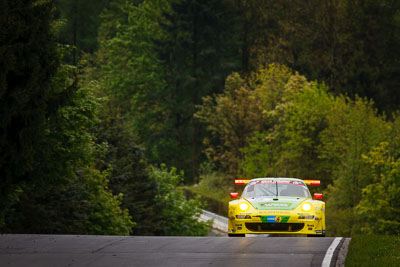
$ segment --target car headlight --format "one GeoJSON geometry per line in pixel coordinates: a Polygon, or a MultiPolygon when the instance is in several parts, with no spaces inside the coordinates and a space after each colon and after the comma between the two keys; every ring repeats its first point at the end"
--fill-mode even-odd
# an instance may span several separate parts
{"type": "Polygon", "coordinates": [[[247,211],[249,209],[249,205],[246,203],[242,203],[239,205],[239,209],[242,211],[247,211]]]}
{"type": "Polygon", "coordinates": [[[304,203],[301,208],[302,208],[303,211],[310,211],[311,209],[311,205],[308,203],[304,203]]]}

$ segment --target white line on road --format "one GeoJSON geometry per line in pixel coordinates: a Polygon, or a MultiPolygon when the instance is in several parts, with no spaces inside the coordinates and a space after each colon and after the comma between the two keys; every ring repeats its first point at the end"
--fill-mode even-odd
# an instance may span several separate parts
{"type": "Polygon", "coordinates": [[[342,237],[336,237],[331,244],[326,253],[323,261],[321,266],[324,267],[328,267],[330,266],[333,255],[334,252],[337,247],[342,239],[342,237]]]}

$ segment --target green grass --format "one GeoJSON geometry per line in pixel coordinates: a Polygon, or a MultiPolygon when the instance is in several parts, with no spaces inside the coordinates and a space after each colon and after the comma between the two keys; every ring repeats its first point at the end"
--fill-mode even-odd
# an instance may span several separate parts
{"type": "Polygon", "coordinates": [[[345,267],[358,266],[400,266],[400,236],[391,236],[369,235],[361,235],[353,237],[352,238],[349,246],[349,250],[346,258],[345,267]]]}

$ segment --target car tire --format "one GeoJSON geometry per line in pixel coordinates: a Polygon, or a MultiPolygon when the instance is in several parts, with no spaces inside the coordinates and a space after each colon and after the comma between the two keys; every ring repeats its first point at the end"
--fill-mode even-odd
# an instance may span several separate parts
{"type": "Polygon", "coordinates": [[[245,234],[228,234],[229,237],[245,237],[245,234]]]}
{"type": "Polygon", "coordinates": [[[324,237],[327,235],[323,234],[307,234],[307,237],[324,237]]]}

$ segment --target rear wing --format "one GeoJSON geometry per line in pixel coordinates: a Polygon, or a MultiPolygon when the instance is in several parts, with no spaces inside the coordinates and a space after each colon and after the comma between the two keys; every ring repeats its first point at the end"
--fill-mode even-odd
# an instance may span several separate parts
{"type": "MultiPolygon", "coordinates": [[[[319,186],[320,184],[320,180],[303,180],[303,182],[307,185],[315,186],[319,186]]],[[[251,179],[235,179],[235,185],[244,185],[248,184],[251,179]]]]}
{"type": "Polygon", "coordinates": [[[235,179],[235,185],[245,185],[252,179],[235,179]]]}
{"type": "Polygon", "coordinates": [[[307,185],[315,186],[319,186],[320,184],[320,180],[303,180],[303,182],[307,185]]]}

